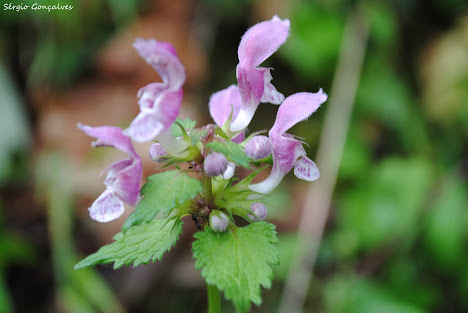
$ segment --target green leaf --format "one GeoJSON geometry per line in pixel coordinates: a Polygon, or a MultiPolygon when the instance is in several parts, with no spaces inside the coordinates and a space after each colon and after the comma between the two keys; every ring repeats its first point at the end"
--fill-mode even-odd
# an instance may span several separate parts
{"type": "Polygon", "coordinates": [[[208,135],[208,131],[209,130],[200,128],[198,129],[194,129],[190,132],[190,136],[192,145],[195,145],[200,139],[208,135]]]}
{"type": "Polygon", "coordinates": [[[250,195],[260,195],[260,194],[249,189],[249,186],[254,177],[266,167],[264,167],[254,172],[253,172],[235,185],[231,187],[226,188],[223,190],[216,193],[214,198],[214,202],[217,207],[221,207],[229,211],[233,214],[244,217],[245,218],[247,214],[251,212],[251,204],[255,203],[260,201],[258,197],[251,199],[250,195]]]}
{"type": "Polygon", "coordinates": [[[428,213],[425,240],[431,257],[431,261],[434,262],[443,269],[449,272],[458,273],[459,267],[464,265],[466,261],[466,249],[464,249],[466,242],[466,236],[468,233],[466,225],[468,214],[466,209],[468,201],[467,184],[462,181],[459,177],[447,177],[446,180],[438,189],[438,193],[431,200],[431,209],[428,213]]]}
{"type": "Polygon", "coordinates": [[[433,170],[430,161],[418,157],[406,158],[388,157],[379,163],[372,166],[361,183],[344,194],[340,200],[342,210],[338,216],[339,230],[346,242],[345,247],[350,247],[349,241],[357,243],[354,248],[362,248],[366,250],[371,250],[400,238],[404,237],[407,244],[410,240],[409,235],[421,222],[421,218],[426,200],[429,196],[431,185],[434,179],[433,170]]]}
{"type": "Polygon", "coordinates": [[[218,127],[216,127],[215,130],[215,134],[227,140],[229,139],[229,138],[225,132],[224,132],[222,128],[218,127]]]}
{"type": "Polygon", "coordinates": [[[262,302],[261,295],[261,286],[267,289],[271,287],[273,275],[272,266],[279,264],[277,245],[278,241],[274,225],[266,222],[256,222],[244,227],[221,233],[215,233],[208,227],[202,232],[198,232],[193,236],[197,239],[193,244],[192,248],[196,262],[195,267],[202,270],[201,274],[208,284],[213,284],[223,291],[226,299],[232,300],[238,312],[247,312],[250,307],[250,301],[259,306],[262,302]]]}
{"type": "Polygon", "coordinates": [[[246,168],[250,168],[250,161],[249,157],[245,153],[243,147],[231,141],[214,141],[206,145],[207,147],[216,152],[222,153],[224,155],[231,161],[246,168]]]}
{"type": "Polygon", "coordinates": [[[196,121],[191,120],[187,118],[183,120],[179,118],[178,117],[172,125],[171,130],[173,136],[176,137],[181,137],[185,134],[184,133],[180,126],[181,126],[186,130],[184,131],[188,131],[194,128],[196,124],[196,121]]]}
{"type": "Polygon", "coordinates": [[[178,170],[172,170],[150,176],[147,179],[147,183],[142,187],[141,192],[144,196],[133,213],[129,216],[122,226],[122,230],[125,231],[134,225],[144,222],[151,221],[160,212],[167,214],[172,209],[178,206],[182,206],[186,202],[194,198],[198,193],[202,191],[202,186],[200,181],[178,170]]]}
{"type": "Polygon", "coordinates": [[[98,252],[90,255],[86,258],[75,265],[75,269],[83,268],[100,264],[105,264],[114,263],[114,269],[133,263],[134,267],[142,264],[146,264],[151,261],[160,260],[166,251],[170,250],[177,241],[182,231],[182,221],[177,218],[172,219],[154,220],[148,223],[139,225],[131,228],[125,233],[118,233],[114,238],[115,242],[111,244],[101,247],[98,252]]]}

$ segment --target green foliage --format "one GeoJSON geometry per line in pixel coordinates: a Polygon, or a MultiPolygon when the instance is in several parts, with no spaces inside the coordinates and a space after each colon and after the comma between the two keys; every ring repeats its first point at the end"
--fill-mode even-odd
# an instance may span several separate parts
{"type": "Polygon", "coordinates": [[[196,260],[196,268],[202,269],[202,276],[208,284],[213,284],[223,291],[226,299],[232,300],[238,312],[247,312],[250,307],[250,302],[260,305],[262,301],[261,296],[261,287],[270,288],[273,276],[272,266],[279,263],[277,246],[278,241],[274,225],[264,222],[256,222],[242,228],[235,228],[223,233],[215,233],[209,228],[205,228],[205,231],[196,233],[192,249],[196,260]]]}
{"type": "Polygon", "coordinates": [[[177,218],[156,220],[130,228],[126,233],[118,233],[114,238],[115,242],[111,244],[101,247],[99,251],[89,256],[75,265],[75,269],[78,269],[99,264],[105,264],[114,263],[114,269],[133,263],[134,267],[142,264],[146,264],[151,261],[161,260],[165,252],[171,249],[178,239],[182,231],[182,222],[177,218]]]}
{"type": "Polygon", "coordinates": [[[0,313],[8,313],[13,312],[12,303],[8,290],[7,284],[2,271],[0,269],[0,313]]]}
{"type": "Polygon", "coordinates": [[[279,52],[283,54],[290,63],[297,74],[307,79],[316,78],[323,81],[323,77],[328,75],[332,72],[338,56],[343,29],[343,22],[342,17],[339,12],[324,8],[314,3],[310,2],[297,9],[291,17],[291,34],[286,44],[279,52]]]}
{"type": "Polygon", "coordinates": [[[191,142],[193,145],[197,143],[201,138],[207,136],[208,132],[208,130],[204,129],[194,129],[190,131],[190,134],[191,142]]]}
{"type": "Polygon", "coordinates": [[[231,141],[218,140],[211,142],[206,146],[213,151],[221,153],[227,157],[229,161],[233,162],[246,168],[250,168],[250,161],[249,157],[245,153],[243,147],[231,141]]]}
{"type": "Polygon", "coordinates": [[[325,288],[325,302],[326,312],[331,313],[373,313],[377,312],[382,313],[424,313],[425,311],[408,302],[402,300],[390,290],[378,284],[371,281],[350,276],[343,275],[338,277],[333,278],[328,281],[325,288]]]}
{"type": "Polygon", "coordinates": [[[2,148],[0,150],[0,184],[11,184],[26,178],[27,175],[23,175],[26,169],[26,163],[28,156],[27,149],[31,141],[30,129],[27,123],[27,115],[23,107],[24,105],[14,83],[13,77],[9,74],[4,65],[0,63],[0,92],[2,95],[2,99],[0,103],[0,144],[2,148]]]}
{"type": "Polygon", "coordinates": [[[188,118],[186,118],[183,120],[179,118],[176,118],[175,122],[173,123],[171,128],[171,132],[174,137],[182,137],[184,134],[183,128],[186,132],[191,130],[195,127],[196,123],[196,121],[194,121],[188,118]],[[182,125],[183,129],[181,127],[182,125]]]}
{"type": "Polygon", "coordinates": [[[339,175],[341,179],[353,179],[357,180],[360,179],[363,173],[367,173],[370,166],[371,153],[370,149],[366,143],[364,136],[358,131],[357,127],[353,127],[349,132],[348,138],[345,144],[343,155],[345,156],[342,160],[339,171],[339,175]]]}
{"type": "Polygon", "coordinates": [[[339,216],[340,232],[344,232],[343,237],[355,238],[355,243],[365,249],[371,249],[383,244],[388,243],[410,232],[418,223],[432,180],[431,164],[422,159],[408,159],[388,158],[368,172],[368,176],[356,187],[349,190],[343,197],[341,203],[342,207],[339,216]]]}
{"type": "Polygon", "coordinates": [[[146,183],[142,188],[140,193],[144,196],[133,213],[127,218],[122,227],[123,232],[133,226],[145,222],[151,221],[158,213],[167,214],[172,209],[178,206],[183,206],[187,201],[193,199],[202,190],[202,186],[199,180],[193,178],[178,170],[173,170],[149,176],[146,183]]]}
{"type": "Polygon", "coordinates": [[[450,180],[446,182],[441,191],[439,197],[435,199],[434,203],[429,213],[425,239],[431,256],[431,260],[435,261],[437,265],[450,272],[457,273],[459,267],[465,266],[465,261],[468,256],[465,249],[466,240],[468,237],[468,230],[467,226],[468,218],[467,205],[468,201],[467,186],[458,179],[450,176],[450,180]]]}
{"type": "Polygon", "coordinates": [[[33,247],[27,242],[22,238],[15,235],[11,233],[5,232],[0,232],[0,270],[10,264],[19,263],[29,263],[35,259],[35,255],[33,247]]]}
{"type": "Polygon", "coordinates": [[[68,175],[70,170],[62,155],[57,153],[42,153],[37,160],[38,164],[36,168],[36,180],[37,192],[46,201],[48,209],[48,228],[54,268],[54,274],[57,279],[56,287],[59,300],[70,313],[94,312],[111,313],[123,313],[124,310],[105,281],[95,269],[89,268],[79,271],[74,271],[73,267],[77,260],[76,252],[74,248],[72,233],[73,212],[73,202],[72,185],[68,175]]]}
{"type": "Polygon", "coordinates": [[[215,193],[214,202],[217,207],[223,208],[234,214],[245,217],[247,213],[251,212],[251,203],[260,202],[258,198],[254,199],[250,199],[252,195],[260,195],[256,192],[255,192],[248,188],[251,182],[256,175],[264,169],[264,167],[252,173],[232,187],[225,188],[224,190],[215,193]]]}

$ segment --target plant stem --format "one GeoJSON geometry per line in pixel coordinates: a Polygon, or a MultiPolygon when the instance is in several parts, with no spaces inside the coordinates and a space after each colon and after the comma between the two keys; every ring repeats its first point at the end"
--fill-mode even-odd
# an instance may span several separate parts
{"type": "Polygon", "coordinates": [[[211,177],[208,176],[203,173],[202,176],[202,182],[205,193],[207,203],[211,204],[213,199],[212,192],[212,184],[211,177]]]}
{"type": "Polygon", "coordinates": [[[218,289],[215,285],[207,284],[208,304],[208,313],[220,313],[220,293],[218,289]]]}

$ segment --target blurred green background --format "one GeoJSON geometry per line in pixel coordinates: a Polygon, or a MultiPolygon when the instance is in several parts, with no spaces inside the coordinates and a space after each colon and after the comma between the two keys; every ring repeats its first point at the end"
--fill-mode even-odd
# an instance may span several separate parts
{"type": "MultiPolygon", "coordinates": [[[[190,247],[195,227],[187,220],[181,242],[159,263],[114,271],[110,266],[73,272],[74,262],[110,242],[125,218],[103,225],[90,220],[86,210],[104,188],[99,172],[122,155],[110,149],[90,150],[90,139],[76,129],[76,123],[127,126],[138,111],[136,95],[139,88],[160,78],[133,50],[132,43],[137,36],[173,42],[188,73],[181,116],[198,120],[200,125],[211,122],[207,105],[210,94],[235,82],[238,40],[249,26],[277,15],[291,20],[291,34],[285,45],[265,63],[274,68],[273,83],[286,96],[298,91],[317,91],[320,86],[330,95],[348,16],[357,11],[369,30],[357,92],[328,218],[302,312],[342,313],[371,313],[468,312],[468,70],[468,5],[466,0],[321,1],[213,0],[61,1],[74,6],[72,11],[52,12],[28,10],[4,10],[3,1],[0,22],[0,312],[204,312],[206,308],[205,287],[191,257],[190,247]]],[[[308,185],[289,174],[272,196],[269,220],[278,225],[282,263],[277,269],[272,290],[263,292],[264,304],[251,312],[277,312],[288,275],[308,185]]],[[[327,109],[327,102],[306,122],[299,123],[291,132],[309,142],[308,155],[314,159],[327,109]]],[[[262,103],[249,129],[253,131],[271,128],[277,107],[262,103]]],[[[146,175],[156,168],[147,156],[147,146],[136,147],[145,160],[146,175]]],[[[234,312],[231,304],[223,302],[223,312],[234,312]]],[[[39,4],[53,4],[57,2],[42,0],[39,4]]],[[[36,1],[23,0],[30,5],[36,1]]]]}

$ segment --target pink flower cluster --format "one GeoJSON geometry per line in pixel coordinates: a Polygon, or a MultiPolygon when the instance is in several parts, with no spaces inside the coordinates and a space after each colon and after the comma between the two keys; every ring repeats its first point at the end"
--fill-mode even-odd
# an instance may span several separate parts
{"type": "MultiPolygon", "coordinates": [[[[223,127],[231,115],[229,130],[232,134],[232,141],[245,144],[246,154],[254,160],[272,155],[273,167],[270,176],[262,182],[249,186],[252,190],[264,194],[271,192],[294,166],[294,173],[298,178],[310,181],[319,178],[319,171],[314,162],[307,158],[302,141],[285,132],[297,123],[309,117],[328,97],[320,89],[318,93],[297,93],[285,98],[271,83],[271,68],[258,67],[284,43],[289,35],[290,22],[274,16],[271,20],[259,23],[248,30],[241,39],[238,50],[239,61],[236,72],[238,85],[233,85],[212,95],[209,102],[210,113],[217,125],[223,127]],[[280,105],[275,123],[269,132],[269,136],[256,136],[244,143],[245,131],[252,119],[257,108],[262,101],[280,105]]],[[[172,44],[150,40],[137,39],[134,45],[136,50],[160,75],[164,82],[148,84],[138,92],[140,112],[127,129],[107,126],[97,127],[78,125],[87,135],[98,138],[92,145],[97,146],[111,146],[128,154],[129,158],[115,163],[107,168],[106,189],[89,208],[91,218],[101,222],[106,222],[117,218],[124,212],[123,202],[135,207],[138,201],[142,176],[142,164],[131,143],[131,139],[138,142],[158,141],[161,146],[151,152],[155,159],[164,160],[164,153],[181,158],[187,155],[187,143],[171,136],[171,127],[179,113],[183,94],[182,87],[185,81],[185,71],[172,44]]],[[[224,168],[220,170],[218,165],[204,167],[219,175],[225,167],[223,178],[230,178],[234,172],[234,164],[216,160],[224,168]]]]}

